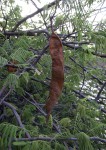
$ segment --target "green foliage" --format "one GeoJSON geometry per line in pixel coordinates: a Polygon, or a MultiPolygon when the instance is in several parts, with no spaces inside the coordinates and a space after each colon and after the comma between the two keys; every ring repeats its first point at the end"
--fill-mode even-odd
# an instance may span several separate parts
{"type": "Polygon", "coordinates": [[[53,118],[51,114],[48,121],[48,124],[51,129],[53,126],[53,118]]]}
{"type": "Polygon", "coordinates": [[[77,109],[77,110],[79,113],[81,117],[85,117],[86,115],[86,109],[84,105],[79,103],[77,109]]]}
{"type": "Polygon", "coordinates": [[[4,58],[0,56],[0,68],[4,66],[8,63],[7,59],[4,58]]]}
{"type": "Polygon", "coordinates": [[[13,45],[15,48],[15,52],[18,48],[19,50],[19,46],[20,44],[20,48],[24,50],[28,50],[30,42],[30,38],[29,38],[26,36],[21,36],[23,37],[19,37],[17,41],[17,39],[13,39],[14,42],[13,45]]]}
{"type": "Polygon", "coordinates": [[[19,85],[19,77],[17,75],[10,73],[5,80],[4,84],[10,88],[17,88],[19,85]]]}
{"type": "Polygon", "coordinates": [[[95,127],[90,130],[89,131],[90,134],[93,135],[100,136],[100,135],[104,137],[104,135],[102,135],[104,131],[105,129],[106,131],[106,124],[100,123],[98,123],[95,127]]]}
{"type": "Polygon", "coordinates": [[[32,105],[25,105],[23,109],[22,118],[24,118],[24,121],[28,122],[32,122],[34,118],[33,116],[33,112],[35,112],[36,108],[32,105]]]}
{"type": "Polygon", "coordinates": [[[65,150],[65,148],[62,144],[56,143],[55,146],[55,150],[61,150],[59,149],[64,150],[65,150]]]}
{"type": "Polygon", "coordinates": [[[22,137],[22,135],[24,132],[24,130],[23,130],[17,126],[13,125],[14,124],[5,123],[1,123],[0,126],[0,132],[2,135],[0,141],[0,148],[4,149],[8,149],[7,148],[11,143],[13,138],[17,138],[17,134],[19,137],[22,137]]]}
{"type": "Polygon", "coordinates": [[[21,147],[26,145],[27,143],[23,141],[19,142],[13,142],[14,147],[15,146],[17,146],[21,147]]]}
{"type": "Polygon", "coordinates": [[[95,48],[98,52],[98,50],[105,51],[106,45],[106,36],[105,32],[101,31],[99,31],[91,34],[93,35],[91,37],[92,41],[96,42],[95,43],[95,48]]]}
{"type": "Polygon", "coordinates": [[[51,147],[49,142],[43,141],[37,141],[29,142],[19,141],[15,141],[17,142],[13,142],[14,148],[17,149],[18,149],[19,146],[22,150],[42,150],[40,149],[45,150],[46,149],[51,150],[51,147]]]}
{"type": "Polygon", "coordinates": [[[82,132],[77,135],[79,144],[79,150],[94,150],[92,146],[90,141],[89,136],[86,135],[86,134],[82,132]]]}
{"type": "MultiPolygon", "coordinates": [[[[25,127],[24,130],[17,126],[17,119],[14,115],[13,111],[7,106],[2,103],[0,106],[0,150],[6,150],[11,148],[13,150],[65,150],[66,148],[63,141],[59,141],[56,139],[76,137],[79,143],[71,141],[66,141],[68,148],[75,150],[77,149],[82,150],[95,150],[106,149],[105,143],[99,142],[91,142],[89,138],[94,137],[106,138],[106,114],[102,112],[101,108],[106,109],[105,98],[106,97],[105,86],[97,102],[96,99],[105,81],[106,75],[106,60],[101,57],[102,55],[106,57],[106,21],[102,20],[95,26],[90,20],[90,16],[93,16],[95,12],[99,12],[99,9],[95,9],[93,4],[97,4],[98,6],[102,6],[104,0],[84,0],[80,1],[65,0],[60,2],[56,1],[56,6],[52,5],[52,6],[45,5],[44,9],[39,13],[32,17],[27,14],[28,10],[24,15],[23,6],[15,0],[1,0],[0,21],[0,99],[4,98],[4,101],[6,101],[14,107],[19,115],[22,123],[25,127]],[[44,48],[49,42],[51,27],[50,16],[54,15],[53,21],[53,28],[63,42],[64,66],[64,73],[65,75],[63,91],[59,99],[59,103],[54,108],[47,124],[46,122],[46,114],[43,109],[49,95],[51,78],[52,78],[52,64],[49,47],[44,53],[44,48]],[[26,129],[31,136],[32,137],[41,137],[45,138],[50,137],[54,140],[49,142],[41,140],[29,141],[18,141],[18,138],[26,138],[25,131],[26,129]],[[18,67],[16,72],[11,73],[8,69],[8,63],[18,67]],[[23,20],[23,16],[31,17],[30,18],[21,23],[25,18],[23,20]],[[12,88],[12,92],[5,98],[6,94],[12,88]],[[3,87],[7,88],[2,93],[3,87]]],[[[25,8],[30,8],[30,0],[24,0],[21,4],[25,3],[25,8]]]]}
{"type": "Polygon", "coordinates": [[[28,131],[32,137],[39,136],[39,127],[34,125],[29,124],[28,126],[28,123],[25,127],[28,131]]]}
{"type": "Polygon", "coordinates": [[[20,48],[21,49],[16,50],[11,56],[12,59],[17,61],[21,63],[23,63],[27,61],[28,59],[29,58],[33,55],[32,52],[29,52],[25,50],[20,48]]]}
{"type": "Polygon", "coordinates": [[[60,125],[67,128],[68,127],[71,125],[71,121],[70,118],[64,118],[60,120],[60,125]]]}
{"type": "Polygon", "coordinates": [[[65,19],[63,15],[58,16],[56,17],[55,26],[58,27],[62,24],[64,23],[65,19]]]}
{"type": "Polygon", "coordinates": [[[24,72],[21,77],[22,77],[22,81],[23,83],[25,81],[27,84],[28,82],[30,78],[30,77],[28,72],[24,72]],[[24,80],[24,81],[23,82],[23,80],[24,80]]]}

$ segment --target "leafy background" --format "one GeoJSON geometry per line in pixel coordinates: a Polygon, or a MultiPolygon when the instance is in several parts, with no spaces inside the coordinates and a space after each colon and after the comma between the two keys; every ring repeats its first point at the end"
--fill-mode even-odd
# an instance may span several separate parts
{"type": "Polygon", "coordinates": [[[31,14],[27,14],[23,18],[22,13],[22,7],[17,4],[15,0],[1,0],[0,21],[0,150],[43,150],[47,149],[62,150],[106,150],[106,105],[105,101],[106,97],[106,82],[105,78],[106,72],[106,19],[102,20],[96,23],[89,20],[94,13],[101,13],[105,5],[105,1],[89,0],[76,1],[70,0],[57,0],[45,5],[41,8],[38,8],[36,1],[30,0],[23,0],[24,4],[30,6],[31,3],[35,8],[35,12],[31,14]],[[64,57],[64,70],[65,78],[63,91],[59,100],[59,104],[55,106],[51,115],[48,123],[46,123],[46,113],[43,107],[48,99],[51,76],[51,58],[49,52],[49,39],[51,32],[50,16],[54,14],[53,21],[53,27],[55,31],[62,40],[64,57]],[[101,6],[99,9],[92,7],[96,5],[101,6]]]}

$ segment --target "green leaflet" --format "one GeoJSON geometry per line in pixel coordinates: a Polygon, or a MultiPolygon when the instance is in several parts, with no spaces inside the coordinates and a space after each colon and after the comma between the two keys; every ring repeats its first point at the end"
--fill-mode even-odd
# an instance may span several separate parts
{"type": "Polygon", "coordinates": [[[83,117],[86,115],[86,110],[85,106],[79,103],[77,110],[82,118],[83,117]]]}
{"type": "Polygon", "coordinates": [[[19,61],[17,62],[23,63],[27,61],[25,60],[28,60],[32,55],[33,57],[33,53],[29,51],[27,51],[21,48],[20,48],[17,50],[13,53],[12,53],[10,57],[14,60],[19,61]]]}
{"type": "Polygon", "coordinates": [[[94,150],[91,144],[91,142],[88,135],[87,136],[84,132],[80,132],[77,136],[79,145],[79,150],[94,150]]]}
{"type": "Polygon", "coordinates": [[[33,141],[31,144],[31,149],[34,150],[38,150],[39,148],[39,146],[38,141],[33,141]]]}
{"type": "Polygon", "coordinates": [[[31,150],[31,143],[27,143],[22,149],[23,150],[31,150]]]}
{"type": "Polygon", "coordinates": [[[4,84],[5,84],[10,88],[17,88],[19,85],[19,77],[17,75],[10,73],[12,74],[9,74],[5,80],[4,84]]]}
{"type": "Polygon", "coordinates": [[[21,148],[23,149],[21,150],[51,150],[51,146],[48,142],[44,141],[35,141],[31,142],[14,142],[14,145],[17,146],[25,146],[21,148]]]}
{"type": "Polygon", "coordinates": [[[9,144],[11,144],[11,139],[16,137],[17,130],[17,126],[15,126],[11,125],[11,133],[9,133],[9,144]]]}
{"type": "Polygon", "coordinates": [[[12,143],[14,144],[12,145],[17,146],[25,146],[27,143],[23,141],[17,141],[12,143]]]}
{"type": "Polygon", "coordinates": [[[0,149],[1,147],[6,149],[9,144],[10,146],[13,138],[17,138],[18,133],[19,134],[21,139],[22,135],[21,137],[22,133],[23,131],[24,133],[23,129],[19,128],[19,127],[9,123],[1,123],[0,126],[0,132],[2,135],[0,141],[0,149]]]}
{"type": "Polygon", "coordinates": [[[5,58],[0,56],[0,67],[1,67],[5,66],[8,62],[6,58],[5,60],[5,58]]]}
{"type": "Polygon", "coordinates": [[[2,146],[5,147],[7,146],[7,141],[8,135],[10,131],[7,129],[9,129],[8,126],[8,125],[4,127],[6,128],[3,128],[2,136],[0,144],[1,148],[2,146]]]}
{"type": "Polygon", "coordinates": [[[71,122],[70,118],[66,117],[68,118],[64,118],[60,120],[60,122],[61,126],[65,127],[69,127],[71,123],[71,122]]]}
{"type": "Polygon", "coordinates": [[[90,132],[92,136],[96,135],[94,136],[100,136],[101,135],[102,137],[102,132],[103,134],[104,130],[106,130],[106,125],[103,123],[99,123],[95,126],[93,126],[95,127],[90,130],[89,129],[89,134],[90,132]]]}
{"type": "Polygon", "coordinates": [[[29,73],[28,72],[24,72],[22,75],[22,76],[26,82],[27,84],[29,80],[29,73]]]}
{"type": "Polygon", "coordinates": [[[23,110],[22,119],[23,117],[25,121],[28,122],[32,122],[33,118],[33,113],[36,109],[35,106],[28,104],[30,105],[25,105],[24,109],[23,110]]]}
{"type": "Polygon", "coordinates": [[[65,148],[61,143],[60,145],[57,141],[55,145],[55,150],[65,150],[65,148]]]}

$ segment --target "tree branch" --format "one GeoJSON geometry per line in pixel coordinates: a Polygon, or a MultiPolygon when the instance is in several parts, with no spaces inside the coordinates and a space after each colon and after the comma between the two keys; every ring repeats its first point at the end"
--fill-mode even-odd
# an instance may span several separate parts
{"type": "MultiPolygon", "coordinates": [[[[78,97],[81,98],[86,98],[88,100],[86,101],[92,102],[92,100],[87,98],[86,97],[83,93],[79,92],[80,91],[73,90],[74,93],[80,96],[78,97]]],[[[105,113],[106,113],[106,109],[105,109],[100,106],[99,107],[98,106],[99,110],[105,113]]],[[[97,103],[99,103],[98,100],[97,103]]]]}
{"type": "MultiPolygon", "coordinates": [[[[85,42],[87,41],[83,42],[76,42],[78,41],[74,42],[68,42],[62,41],[62,44],[65,46],[75,50],[81,48],[81,45],[86,44],[90,44],[90,42],[85,42]]],[[[93,52],[91,52],[91,54],[102,58],[106,58],[106,54],[102,54],[93,52]]],[[[87,51],[86,53],[88,53],[87,51]]]]}
{"type": "Polygon", "coordinates": [[[7,87],[6,86],[5,84],[0,91],[0,99],[1,97],[6,90],[7,87]]]}
{"type": "Polygon", "coordinates": [[[20,117],[16,110],[16,108],[14,106],[7,102],[3,101],[3,104],[11,109],[15,116],[18,123],[22,129],[24,129],[25,132],[28,138],[32,137],[30,135],[25,129],[24,125],[23,125],[20,117]]]}
{"type": "Polygon", "coordinates": [[[34,59],[31,64],[31,65],[35,66],[38,62],[47,49],[49,46],[49,44],[47,44],[36,59],[35,57],[34,59]]]}
{"type": "Polygon", "coordinates": [[[0,106],[2,104],[5,99],[9,96],[12,91],[12,87],[5,96],[1,99],[0,100],[0,106]]]}
{"type": "Polygon", "coordinates": [[[105,81],[98,93],[95,99],[97,101],[98,101],[103,90],[106,85],[106,83],[105,81]]]}
{"type": "MultiPolygon", "coordinates": [[[[46,116],[47,115],[44,111],[39,105],[32,97],[30,93],[26,92],[24,93],[28,94],[26,95],[30,97],[32,101],[28,100],[25,96],[24,99],[36,107],[42,115],[46,116]]],[[[58,133],[61,133],[60,128],[57,127],[55,123],[53,123],[54,128],[55,128],[58,133]]]]}
{"type": "MultiPolygon", "coordinates": [[[[37,109],[45,116],[47,115],[43,110],[38,104],[32,97],[30,93],[27,92],[25,92],[32,99],[32,101],[29,100],[25,96],[24,99],[33,105],[36,106],[37,109]],[[33,102],[32,102],[33,101],[33,102]]],[[[58,133],[61,133],[61,131],[60,129],[59,126],[56,125],[55,123],[53,123],[53,126],[56,130],[58,133]]],[[[67,150],[69,150],[68,146],[67,146],[67,143],[65,141],[63,141],[64,144],[67,150]]]]}
{"type": "Polygon", "coordinates": [[[106,54],[101,54],[92,52],[93,55],[103,58],[106,58],[106,54]]]}
{"type": "Polygon", "coordinates": [[[23,18],[19,21],[17,22],[15,26],[12,30],[12,32],[16,31],[17,28],[24,22],[28,19],[31,18],[36,15],[43,11],[45,8],[45,7],[49,8],[56,4],[57,1],[60,2],[61,0],[56,0],[52,2],[46,6],[43,7],[39,9],[33,13],[23,18]]]}
{"type": "MultiPolygon", "coordinates": [[[[76,141],[79,139],[72,137],[74,138],[61,138],[47,137],[34,137],[32,138],[16,138],[12,140],[15,141],[34,141],[38,140],[49,141],[76,141]]],[[[90,137],[90,140],[99,142],[106,143],[106,139],[101,138],[97,137],[90,137]]]]}
{"type": "MultiPolygon", "coordinates": [[[[82,98],[86,98],[86,97],[83,93],[79,92],[81,91],[73,90],[74,93],[80,96],[77,97],[82,98]]],[[[41,82],[40,83],[47,86],[48,88],[49,86],[49,85],[43,81],[41,81],[36,79],[30,78],[33,80],[37,82],[41,82]]],[[[99,106],[100,111],[104,112],[105,114],[106,112],[106,110],[104,108],[100,107],[99,106]]],[[[88,99],[86,100],[90,101],[92,100],[88,99]]]]}
{"type": "MultiPolygon", "coordinates": [[[[44,24],[47,30],[47,24],[44,18],[43,17],[42,12],[40,12],[40,14],[44,23],[44,24]]],[[[38,5],[37,7],[36,3],[32,0],[31,1],[35,7],[39,10],[38,5]]]]}
{"type": "Polygon", "coordinates": [[[32,30],[20,31],[16,31],[14,32],[10,31],[0,32],[4,35],[9,36],[21,36],[25,35],[30,36],[36,36],[34,35],[44,33],[49,37],[50,36],[47,30],[46,29],[42,30],[44,29],[40,30],[32,30]]]}

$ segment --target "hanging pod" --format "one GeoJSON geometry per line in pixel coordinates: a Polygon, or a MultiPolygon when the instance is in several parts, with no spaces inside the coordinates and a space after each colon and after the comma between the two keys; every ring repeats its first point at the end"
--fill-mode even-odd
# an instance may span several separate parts
{"type": "Polygon", "coordinates": [[[64,61],[63,56],[62,43],[59,37],[53,32],[49,40],[50,56],[51,54],[52,64],[52,75],[50,85],[49,97],[46,103],[45,107],[47,114],[47,121],[48,121],[50,114],[54,106],[54,105],[58,103],[58,99],[61,94],[63,86],[64,80],[64,61]]]}

